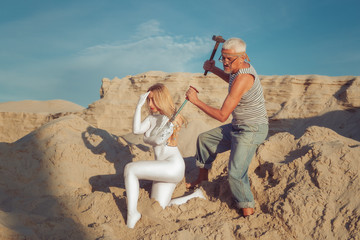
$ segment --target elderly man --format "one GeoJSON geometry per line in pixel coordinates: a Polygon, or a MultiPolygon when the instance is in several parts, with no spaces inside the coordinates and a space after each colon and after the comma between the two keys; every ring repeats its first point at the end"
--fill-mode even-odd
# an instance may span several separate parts
{"type": "Polygon", "coordinates": [[[231,150],[228,168],[228,179],[231,191],[238,207],[240,208],[244,216],[248,216],[253,214],[255,204],[248,177],[248,168],[257,148],[266,139],[268,132],[268,120],[262,88],[259,78],[253,66],[249,64],[249,59],[246,53],[246,43],[242,40],[238,38],[230,38],[223,45],[219,60],[223,65],[224,70],[215,66],[214,60],[209,60],[205,62],[203,68],[215,74],[229,84],[228,93],[220,109],[209,106],[199,99],[195,90],[191,88],[187,91],[186,96],[188,100],[212,118],[225,122],[231,113],[233,118],[232,123],[221,126],[206,132],[199,135],[197,142],[196,164],[199,168],[199,174],[197,180],[192,183],[187,183],[187,188],[193,188],[201,182],[208,179],[208,171],[211,167],[218,153],[231,150]]]}

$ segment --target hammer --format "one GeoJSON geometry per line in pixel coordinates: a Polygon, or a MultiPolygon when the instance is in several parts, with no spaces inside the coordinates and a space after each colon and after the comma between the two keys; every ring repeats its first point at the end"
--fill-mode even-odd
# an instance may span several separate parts
{"type": "MultiPolygon", "coordinates": [[[[218,46],[220,43],[224,43],[226,41],[221,37],[223,36],[217,36],[213,35],[212,40],[214,40],[216,42],[210,58],[209,60],[213,60],[215,54],[217,50],[218,46]]],[[[207,70],[204,72],[204,76],[206,76],[208,71],[207,70]]]]}

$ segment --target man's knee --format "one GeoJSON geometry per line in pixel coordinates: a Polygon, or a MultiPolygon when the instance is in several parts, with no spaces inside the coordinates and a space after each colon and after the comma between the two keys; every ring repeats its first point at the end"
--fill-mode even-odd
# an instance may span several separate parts
{"type": "Polygon", "coordinates": [[[203,144],[208,138],[208,133],[206,132],[202,132],[204,133],[199,134],[198,139],[197,138],[198,143],[203,144]]]}

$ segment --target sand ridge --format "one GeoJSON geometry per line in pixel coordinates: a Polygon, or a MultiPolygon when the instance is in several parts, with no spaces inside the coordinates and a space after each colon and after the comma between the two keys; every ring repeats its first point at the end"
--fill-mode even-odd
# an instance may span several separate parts
{"type": "MultiPolygon", "coordinates": [[[[227,91],[227,85],[211,74],[204,78],[201,74],[150,72],[119,79],[103,79],[99,100],[91,104],[85,110],[65,103],[61,112],[34,110],[30,112],[1,112],[0,119],[0,239],[360,239],[360,184],[359,176],[360,134],[359,130],[360,114],[359,77],[350,76],[332,77],[313,75],[289,76],[261,76],[270,120],[270,133],[265,143],[260,146],[250,166],[249,175],[256,202],[256,213],[248,218],[242,218],[233,204],[227,180],[227,170],[228,152],[219,154],[210,173],[210,180],[200,186],[207,199],[193,199],[185,204],[162,209],[157,202],[149,198],[152,183],[142,180],[138,207],[143,216],[134,229],[126,228],[126,193],[123,180],[123,168],[129,161],[151,160],[155,157],[150,147],[142,142],[142,137],[131,134],[131,121],[139,95],[157,81],[168,85],[178,107],[184,101],[184,93],[190,84],[198,88],[204,101],[219,107],[227,91]]],[[[197,176],[194,164],[195,140],[199,133],[219,125],[188,103],[182,112],[190,123],[180,132],[179,147],[186,162],[186,176],[176,189],[173,197],[189,194],[185,187],[185,181],[191,181],[197,176]]],[[[19,103],[0,103],[0,110],[8,107],[21,109],[27,104],[19,103]]],[[[35,107],[49,103],[26,102],[35,107]]]]}

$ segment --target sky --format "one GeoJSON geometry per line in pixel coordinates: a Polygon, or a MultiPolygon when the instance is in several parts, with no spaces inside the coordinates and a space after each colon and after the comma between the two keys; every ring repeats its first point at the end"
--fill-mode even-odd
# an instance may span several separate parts
{"type": "MultiPolygon", "coordinates": [[[[99,93],[102,78],[123,78],[129,75],[135,75],[150,71],[203,73],[203,64],[210,56],[215,43],[212,39],[212,35],[220,35],[225,39],[233,37],[242,38],[247,44],[247,52],[253,65],[259,75],[296,75],[315,74],[331,76],[360,75],[360,1],[356,0],[335,1],[331,0],[216,0],[94,0],[2,0],[0,4],[0,102],[28,100],[41,100],[63,99],[85,107],[101,98],[99,93]]],[[[217,61],[220,50],[215,57],[217,67],[223,66],[217,61]]]]}

